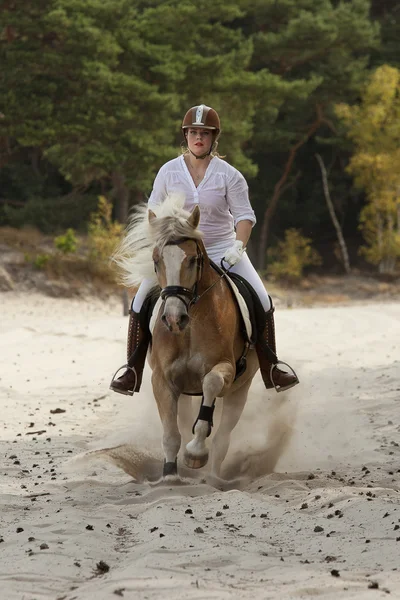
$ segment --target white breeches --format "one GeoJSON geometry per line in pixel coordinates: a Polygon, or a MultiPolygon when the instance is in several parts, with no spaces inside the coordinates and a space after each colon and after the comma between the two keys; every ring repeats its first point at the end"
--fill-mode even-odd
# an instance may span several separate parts
{"type": "MultiPolygon", "coordinates": [[[[251,262],[246,252],[244,252],[240,261],[230,269],[230,272],[235,273],[243,277],[253,288],[258,296],[265,311],[268,311],[271,307],[271,302],[267,291],[260,277],[251,262]]],[[[220,267],[221,258],[217,261],[213,259],[220,267]]],[[[229,267],[225,263],[224,267],[229,267]]]]}
{"type": "MultiPolygon", "coordinates": [[[[230,269],[230,272],[235,273],[243,277],[253,287],[259,298],[265,311],[267,311],[271,308],[271,304],[269,296],[260,277],[251,262],[246,251],[239,262],[235,266],[230,269]]],[[[154,285],[154,281],[148,279],[144,279],[141,284],[132,302],[132,310],[139,313],[146,297],[154,285]]],[[[223,256],[228,247],[213,247],[206,248],[209,257],[220,267],[223,256]]]]}

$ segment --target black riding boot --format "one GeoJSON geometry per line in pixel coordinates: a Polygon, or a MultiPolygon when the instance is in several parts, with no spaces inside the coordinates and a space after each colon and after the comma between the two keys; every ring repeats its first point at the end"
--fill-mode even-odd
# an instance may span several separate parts
{"type": "Polygon", "coordinates": [[[140,321],[140,313],[130,310],[129,325],[127,343],[127,354],[128,362],[126,371],[117,379],[113,379],[109,388],[116,392],[127,395],[132,395],[140,390],[142,378],[148,347],[150,340],[150,333],[148,329],[143,327],[140,321]]]}
{"type": "Polygon", "coordinates": [[[266,324],[263,332],[259,334],[260,338],[256,345],[256,349],[259,361],[261,374],[266,388],[269,389],[275,387],[277,392],[286,390],[294,386],[299,383],[298,377],[290,366],[277,359],[276,352],[275,327],[273,314],[275,309],[270,298],[271,302],[271,306],[270,310],[266,312],[266,324]],[[277,364],[283,364],[289,367],[292,372],[288,373],[283,371],[278,368],[277,364]]]}

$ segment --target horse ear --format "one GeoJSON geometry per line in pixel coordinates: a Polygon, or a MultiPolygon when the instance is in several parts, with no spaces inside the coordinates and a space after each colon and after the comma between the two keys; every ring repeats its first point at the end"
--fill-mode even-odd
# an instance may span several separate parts
{"type": "Polygon", "coordinates": [[[188,221],[189,225],[194,229],[196,229],[199,223],[200,219],[200,210],[198,205],[196,205],[187,221],[188,221]]]}
{"type": "Polygon", "coordinates": [[[150,209],[148,211],[148,219],[150,223],[155,219],[157,218],[155,213],[150,209]]]}

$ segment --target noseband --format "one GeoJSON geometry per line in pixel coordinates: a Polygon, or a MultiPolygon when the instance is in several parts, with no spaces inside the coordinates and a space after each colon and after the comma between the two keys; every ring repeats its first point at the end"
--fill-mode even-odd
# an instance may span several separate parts
{"type": "Polygon", "coordinates": [[[178,245],[186,241],[196,241],[197,257],[197,275],[195,283],[192,289],[177,285],[167,286],[161,290],[161,297],[164,302],[171,297],[176,297],[184,303],[187,310],[198,301],[200,297],[197,293],[198,283],[201,277],[204,261],[204,257],[197,241],[192,238],[182,238],[169,242],[165,245],[178,245]]]}

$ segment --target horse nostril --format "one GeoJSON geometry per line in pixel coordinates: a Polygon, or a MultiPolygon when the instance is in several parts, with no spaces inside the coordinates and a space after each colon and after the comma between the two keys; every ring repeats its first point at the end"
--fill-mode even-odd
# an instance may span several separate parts
{"type": "Polygon", "coordinates": [[[162,321],[169,330],[171,331],[171,329],[172,329],[170,324],[169,323],[165,314],[163,314],[161,318],[162,321]]]}
{"type": "Polygon", "coordinates": [[[183,330],[187,325],[189,321],[189,316],[186,314],[182,314],[179,321],[179,326],[180,330],[183,330]]]}

